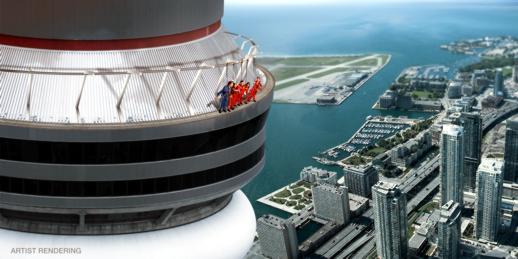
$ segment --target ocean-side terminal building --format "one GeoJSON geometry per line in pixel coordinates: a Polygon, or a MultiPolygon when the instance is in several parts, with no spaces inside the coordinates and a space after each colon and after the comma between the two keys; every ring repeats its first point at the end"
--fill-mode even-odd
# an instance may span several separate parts
{"type": "Polygon", "coordinates": [[[264,166],[265,124],[273,93],[274,80],[270,73],[253,62],[258,48],[251,39],[227,32],[221,22],[224,10],[224,0],[204,0],[182,1],[152,0],[148,1],[88,0],[65,1],[53,0],[0,0],[0,77],[2,94],[0,103],[0,249],[35,244],[44,247],[80,247],[92,257],[114,258],[129,254],[126,258],[165,257],[227,258],[244,256],[251,245],[255,234],[255,217],[250,203],[239,189],[253,179],[264,166]],[[215,95],[229,80],[253,82],[258,76],[264,85],[255,102],[241,106],[232,112],[218,113],[215,95]],[[208,230],[222,232],[221,236],[206,235],[208,230]],[[133,246],[122,246],[130,240],[133,246]]]}
{"type": "Polygon", "coordinates": [[[496,241],[498,233],[500,229],[501,219],[501,205],[503,180],[502,175],[504,167],[503,161],[490,158],[483,158],[477,173],[477,194],[475,204],[475,209],[474,213],[475,217],[475,235],[478,239],[482,239],[488,241],[496,241]]]}
{"type": "Polygon", "coordinates": [[[374,212],[375,233],[377,254],[378,258],[387,258],[391,259],[402,258],[407,258],[408,254],[407,223],[406,200],[405,194],[401,192],[397,184],[381,181],[372,187],[373,206],[374,212]]]}
{"type": "Polygon", "coordinates": [[[440,169],[441,180],[440,189],[442,205],[451,200],[460,204],[463,204],[462,180],[464,157],[464,132],[463,127],[451,124],[443,125],[440,143],[440,152],[441,156],[440,169]]]}

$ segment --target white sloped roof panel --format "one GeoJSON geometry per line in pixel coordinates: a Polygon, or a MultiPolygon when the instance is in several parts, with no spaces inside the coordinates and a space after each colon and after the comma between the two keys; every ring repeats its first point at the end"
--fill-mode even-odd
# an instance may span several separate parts
{"type": "MultiPolygon", "coordinates": [[[[58,123],[119,123],[149,121],[193,116],[216,111],[216,107],[212,104],[219,85],[217,84],[224,67],[210,67],[243,57],[233,37],[220,30],[214,34],[192,42],[157,48],[117,51],[64,51],[31,49],[0,45],[0,50],[2,57],[0,65],[4,69],[26,70],[26,73],[14,72],[2,72],[0,88],[0,116],[6,119],[58,123]],[[168,73],[163,85],[161,83],[165,72],[141,73],[133,73],[127,82],[128,74],[121,74],[121,71],[146,71],[165,68],[181,68],[168,73]],[[204,68],[194,86],[192,83],[200,66],[204,68]],[[33,73],[31,81],[29,73],[33,73]]],[[[229,65],[221,84],[229,80],[235,80],[239,69],[239,65],[229,65]]]]}

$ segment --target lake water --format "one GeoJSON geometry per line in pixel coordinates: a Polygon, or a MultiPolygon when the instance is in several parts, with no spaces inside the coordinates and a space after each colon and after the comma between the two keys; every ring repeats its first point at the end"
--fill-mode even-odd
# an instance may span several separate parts
{"type": "Polygon", "coordinates": [[[258,198],[298,179],[300,170],[307,165],[319,165],[311,157],[317,153],[347,140],[361,126],[368,115],[405,115],[411,117],[428,117],[426,113],[377,111],[370,109],[379,96],[405,67],[416,65],[439,64],[455,67],[473,61],[473,58],[449,53],[440,49],[439,45],[457,40],[487,36],[513,35],[518,37],[518,3],[510,1],[499,1],[495,3],[484,2],[475,4],[419,3],[405,3],[365,4],[300,7],[288,6],[226,6],[224,23],[228,30],[252,37],[258,43],[263,55],[319,55],[366,53],[388,53],[392,55],[392,61],[381,71],[340,106],[322,107],[311,105],[273,104],[270,112],[267,129],[266,165],[262,173],[243,189],[251,201],[258,217],[267,212],[286,217],[288,214],[256,202],[258,198]]]}

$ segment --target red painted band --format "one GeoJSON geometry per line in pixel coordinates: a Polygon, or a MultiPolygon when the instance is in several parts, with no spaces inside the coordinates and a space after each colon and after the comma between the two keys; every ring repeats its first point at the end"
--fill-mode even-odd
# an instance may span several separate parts
{"type": "Polygon", "coordinates": [[[133,39],[115,40],[68,40],[46,39],[42,39],[4,35],[0,34],[0,44],[14,46],[31,48],[57,50],[88,51],[126,50],[131,49],[136,49],[157,47],[178,44],[191,41],[205,37],[217,31],[221,26],[221,21],[217,21],[217,22],[206,27],[187,32],[171,35],[157,37],[133,39]]]}

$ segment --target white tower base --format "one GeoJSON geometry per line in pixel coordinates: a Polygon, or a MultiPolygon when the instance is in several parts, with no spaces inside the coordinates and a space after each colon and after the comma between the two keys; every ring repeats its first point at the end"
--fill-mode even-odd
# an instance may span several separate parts
{"type": "Polygon", "coordinates": [[[132,234],[92,236],[51,235],[27,233],[0,229],[0,258],[29,258],[33,259],[60,258],[86,258],[99,259],[104,258],[111,259],[120,258],[129,259],[196,258],[220,258],[224,259],[243,258],[252,245],[256,228],[255,216],[252,206],[246,197],[241,191],[237,191],[227,206],[216,214],[199,221],[170,229],[132,234]]]}

